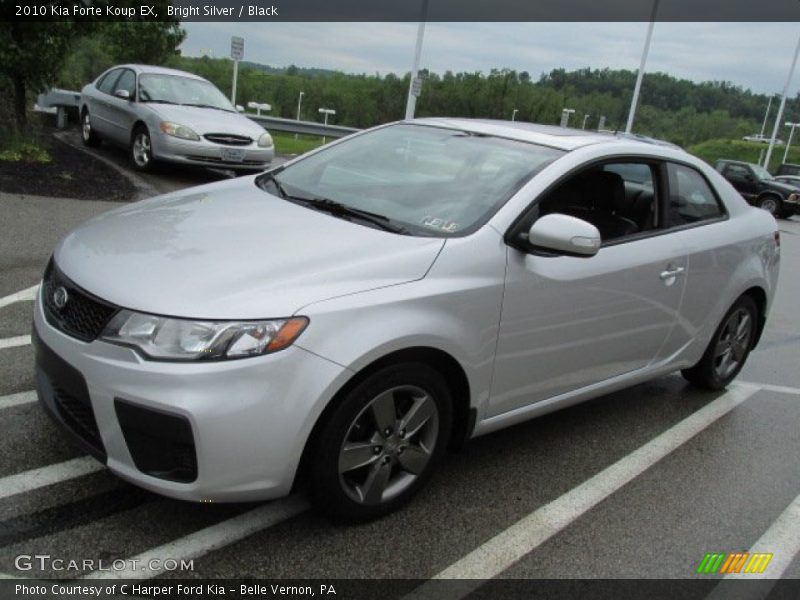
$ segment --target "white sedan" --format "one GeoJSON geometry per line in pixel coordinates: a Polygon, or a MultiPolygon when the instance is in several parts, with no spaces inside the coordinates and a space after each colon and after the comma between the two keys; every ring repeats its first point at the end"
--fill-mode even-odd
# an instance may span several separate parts
{"type": "Polygon", "coordinates": [[[323,511],[354,519],[374,518],[402,506],[422,486],[445,450],[466,440],[643,381],[679,371],[693,384],[716,391],[735,379],[763,330],[777,283],[780,239],[774,217],[749,205],[714,168],[676,148],[608,135],[521,123],[444,119],[424,119],[385,125],[335,142],[261,175],[208,185],[126,206],[100,216],[74,230],[56,247],[36,303],[33,340],[37,349],[37,384],[41,402],[85,447],[121,477],[162,494],[193,501],[245,501],[278,497],[302,483],[323,511]]]}

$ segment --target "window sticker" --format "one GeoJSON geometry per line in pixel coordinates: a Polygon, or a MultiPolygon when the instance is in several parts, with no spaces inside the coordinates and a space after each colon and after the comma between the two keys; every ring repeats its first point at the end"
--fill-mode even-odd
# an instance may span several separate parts
{"type": "Polygon", "coordinates": [[[430,216],[425,216],[421,221],[422,225],[435,229],[445,231],[449,233],[453,233],[459,229],[459,223],[441,218],[430,216]]]}

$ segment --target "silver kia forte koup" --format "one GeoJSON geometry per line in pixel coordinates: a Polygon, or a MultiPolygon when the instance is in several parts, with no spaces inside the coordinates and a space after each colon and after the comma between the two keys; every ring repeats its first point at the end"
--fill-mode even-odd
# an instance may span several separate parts
{"type": "Polygon", "coordinates": [[[46,270],[35,310],[34,335],[40,403],[89,451],[123,479],[168,496],[195,501],[247,501],[279,497],[302,483],[320,508],[337,516],[362,520],[382,515],[402,505],[426,482],[441,454],[466,440],[575,403],[679,370],[693,384],[715,391],[737,376],[763,329],[777,281],[780,235],[770,214],[750,207],[714,169],[675,147],[607,135],[520,123],[426,118],[375,128],[326,146],[261,175],[194,188],[140,202],[104,214],[75,229],[60,242],[46,270]]]}

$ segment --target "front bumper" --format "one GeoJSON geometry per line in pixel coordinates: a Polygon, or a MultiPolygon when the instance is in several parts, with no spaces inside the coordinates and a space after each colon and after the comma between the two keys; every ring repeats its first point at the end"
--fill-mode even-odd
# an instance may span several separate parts
{"type": "Polygon", "coordinates": [[[214,143],[204,139],[197,141],[187,141],[160,133],[153,135],[153,155],[158,160],[176,163],[216,168],[251,171],[264,170],[268,168],[274,156],[274,147],[258,147],[255,142],[247,146],[230,146],[214,143]],[[235,160],[226,160],[223,153],[228,150],[242,151],[243,157],[241,161],[235,160]]]}
{"type": "MultiPolygon", "coordinates": [[[[305,443],[322,409],[351,373],[346,369],[295,346],[275,354],[239,360],[199,363],[145,361],[133,350],[97,340],[87,344],[60,332],[47,322],[38,297],[34,313],[34,337],[37,348],[37,390],[41,402],[52,416],[76,436],[84,448],[106,464],[113,473],[139,486],[161,494],[185,500],[223,502],[263,500],[289,494],[305,443]],[[192,481],[173,470],[156,477],[143,471],[156,457],[143,458],[129,432],[120,423],[120,403],[153,414],[176,419],[168,435],[194,450],[196,473],[192,481]],[[181,421],[186,423],[186,431],[175,435],[181,421]],[[65,412],[63,402],[65,393],[71,404],[65,412]],[[93,419],[98,439],[91,439],[93,419]]],[[[151,426],[156,437],[165,431],[164,424],[151,426]]],[[[188,450],[180,459],[190,460],[188,450]]]]}
{"type": "Polygon", "coordinates": [[[796,215],[800,213],[800,194],[792,194],[784,200],[783,203],[783,208],[788,212],[790,212],[796,215]]]}

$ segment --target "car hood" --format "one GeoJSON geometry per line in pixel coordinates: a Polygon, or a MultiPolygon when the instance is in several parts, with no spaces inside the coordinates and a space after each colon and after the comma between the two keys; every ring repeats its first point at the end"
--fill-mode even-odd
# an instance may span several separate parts
{"type": "Polygon", "coordinates": [[[289,316],[313,302],[423,278],[444,244],[444,239],[406,236],[376,229],[312,210],[269,194],[256,187],[253,176],[233,181],[216,183],[140,202],[100,215],[72,231],[58,245],[54,259],[65,275],[92,294],[123,307],[156,314],[213,319],[252,319],[289,316]]]}
{"type": "Polygon", "coordinates": [[[145,105],[158,115],[161,120],[173,122],[190,128],[198,134],[203,135],[210,133],[224,133],[247,136],[255,140],[265,131],[262,127],[250,119],[238,113],[206,108],[164,104],[145,103],[145,105]]]}
{"type": "Polygon", "coordinates": [[[789,184],[782,182],[770,180],[766,180],[763,182],[767,188],[787,194],[793,193],[798,191],[796,186],[793,186],[789,184]]]}

